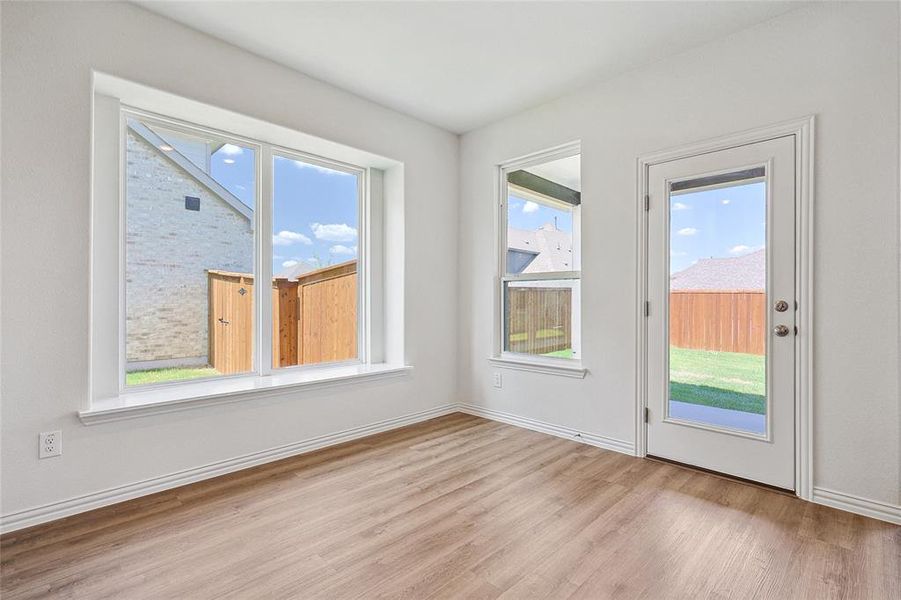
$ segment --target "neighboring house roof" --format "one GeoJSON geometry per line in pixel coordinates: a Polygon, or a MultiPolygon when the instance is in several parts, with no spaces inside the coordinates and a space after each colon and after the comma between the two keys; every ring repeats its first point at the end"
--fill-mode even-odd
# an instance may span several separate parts
{"type": "Polygon", "coordinates": [[[275,277],[291,280],[298,278],[300,276],[318,269],[319,267],[302,260],[297,263],[297,264],[287,268],[275,275],[275,277]]]}
{"type": "Polygon", "coordinates": [[[209,175],[176,150],[162,151],[159,146],[170,146],[165,140],[150,129],[135,119],[127,119],[127,127],[136,135],[154,148],[154,150],[172,162],[220,198],[237,212],[249,220],[253,218],[253,210],[245,204],[209,175]]]}
{"type": "Polygon", "coordinates": [[[507,240],[509,251],[535,255],[531,261],[523,260],[526,264],[522,270],[516,272],[529,273],[564,271],[573,271],[572,233],[559,230],[552,221],[534,230],[508,229],[507,240]]]}
{"type": "Polygon", "coordinates": [[[670,290],[764,290],[766,286],[766,255],[765,248],[739,257],[701,259],[691,266],[670,276],[670,290]]]}

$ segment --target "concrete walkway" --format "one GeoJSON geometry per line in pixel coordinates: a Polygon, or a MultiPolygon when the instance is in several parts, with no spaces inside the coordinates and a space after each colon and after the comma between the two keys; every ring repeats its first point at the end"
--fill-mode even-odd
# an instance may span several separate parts
{"type": "Polygon", "coordinates": [[[759,434],[765,433],[766,427],[766,415],[700,405],[670,400],[670,416],[679,419],[699,422],[707,424],[741,430],[759,434]]]}

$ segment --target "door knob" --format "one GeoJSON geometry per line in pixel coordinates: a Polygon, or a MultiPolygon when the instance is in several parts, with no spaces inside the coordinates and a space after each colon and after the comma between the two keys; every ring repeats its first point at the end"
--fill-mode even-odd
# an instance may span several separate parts
{"type": "Polygon", "coordinates": [[[785,325],[777,325],[774,329],[774,334],[780,337],[784,337],[788,335],[790,331],[789,327],[785,325]]]}
{"type": "Polygon", "coordinates": [[[787,311],[789,307],[788,303],[784,300],[779,300],[775,303],[774,307],[777,312],[783,312],[787,311]]]}

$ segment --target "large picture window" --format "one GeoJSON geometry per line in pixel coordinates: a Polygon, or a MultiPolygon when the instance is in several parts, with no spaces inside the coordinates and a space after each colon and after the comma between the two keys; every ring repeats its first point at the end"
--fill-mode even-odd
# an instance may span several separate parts
{"type": "Polygon", "coordinates": [[[580,326],[580,268],[581,174],[579,148],[570,149],[502,167],[502,196],[501,209],[502,235],[500,307],[501,340],[499,349],[502,354],[523,355],[544,359],[581,359],[580,326]]]}
{"type": "Polygon", "coordinates": [[[122,109],[124,189],[123,334],[123,383],[125,388],[207,378],[268,373],[274,369],[362,361],[361,284],[365,169],[174,120],[122,109]],[[271,224],[271,236],[260,233],[271,224]],[[268,281],[258,290],[257,281],[268,281]]]}

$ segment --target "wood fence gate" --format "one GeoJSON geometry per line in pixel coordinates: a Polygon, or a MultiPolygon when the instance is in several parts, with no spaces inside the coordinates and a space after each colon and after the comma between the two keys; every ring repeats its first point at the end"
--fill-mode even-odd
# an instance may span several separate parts
{"type": "MultiPolygon", "coordinates": [[[[349,261],[304,274],[293,280],[275,278],[272,283],[272,353],[274,366],[288,366],[347,360],[357,357],[357,261],[349,261]]],[[[223,374],[247,372],[253,370],[253,276],[249,274],[210,270],[208,274],[209,312],[209,358],[211,366],[223,374]]]]}

